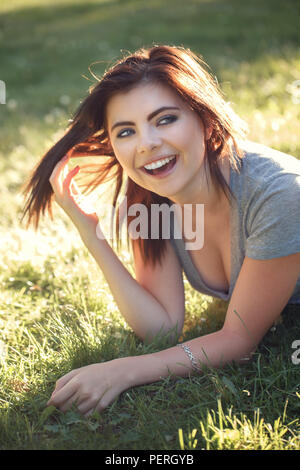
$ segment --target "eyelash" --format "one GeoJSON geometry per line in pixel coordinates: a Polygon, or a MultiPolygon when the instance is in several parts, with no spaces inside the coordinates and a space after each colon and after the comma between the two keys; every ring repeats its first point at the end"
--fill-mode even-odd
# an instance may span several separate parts
{"type": "MultiPolygon", "coordinates": [[[[178,119],[178,117],[174,115],[170,115],[162,117],[158,120],[158,124],[162,123],[160,122],[165,120],[169,121],[165,124],[160,124],[163,125],[167,125],[174,122],[178,119]]],[[[125,129],[121,131],[117,134],[118,139],[119,138],[125,138],[129,136],[127,135],[122,135],[123,133],[128,131],[132,131],[132,129],[125,129]]]]}

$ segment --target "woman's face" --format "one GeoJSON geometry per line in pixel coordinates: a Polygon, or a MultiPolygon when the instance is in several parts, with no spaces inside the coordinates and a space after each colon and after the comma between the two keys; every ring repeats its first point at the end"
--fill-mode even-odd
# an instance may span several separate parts
{"type": "Polygon", "coordinates": [[[196,113],[189,109],[176,93],[168,87],[160,84],[149,83],[139,85],[128,92],[116,94],[109,100],[107,108],[107,122],[110,141],[116,157],[126,173],[134,182],[148,190],[175,201],[185,200],[199,181],[199,176],[203,175],[203,162],[205,154],[205,141],[208,136],[200,119],[196,113]]]}

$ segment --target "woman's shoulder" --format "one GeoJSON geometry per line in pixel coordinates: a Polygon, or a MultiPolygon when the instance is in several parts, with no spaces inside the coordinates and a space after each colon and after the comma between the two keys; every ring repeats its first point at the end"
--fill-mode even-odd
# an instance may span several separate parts
{"type": "Polygon", "coordinates": [[[283,204],[286,208],[291,203],[300,205],[300,162],[297,158],[269,147],[249,141],[245,141],[241,147],[244,154],[241,163],[239,172],[232,172],[231,179],[231,188],[242,211],[264,206],[267,203],[266,207],[272,205],[272,211],[277,205],[279,209],[283,204]]]}
{"type": "Polygon", "coordinates": [[[239,214],[242,214],[244,233],[246,240],[246,255],[254,259],[270,259],[274,257],[285,256],[298,252],[300,247],[300,161],[290,155],[262,145],[251,142],[245,146],[245,155],[241,172],[237,179],[241,177],[238,187],[237,197],[239,208],[239,214]]]}
{"type": "Polygon", "coordinates": [[[275,177],[284,174],[292,174],[300,176],[300,159],[298,159],[294,156],[256,142],[248,141],[244,141],[241,145],[244,156],[243,161],[244,171],[247,176],[263,179],[275,177]]]}

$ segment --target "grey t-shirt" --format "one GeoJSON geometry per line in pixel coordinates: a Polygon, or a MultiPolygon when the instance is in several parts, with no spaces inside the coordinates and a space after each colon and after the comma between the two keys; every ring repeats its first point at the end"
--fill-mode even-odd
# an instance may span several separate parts
{"type": "MultiPolygon", "coordinates": [[[[281,257],[300,252],[300,161],[289,155],[250,141],[245,141],[241,146],[244,151],[244,158],[238,161],[239,171],[230,170],[230,187],[237,200],[231,199],[231,211],[230,215],[231,229],[231,271],[229,292],[219,291],[211,288],[203,282],[186,249],[184,240],[174,238],[174,226],[171,218],[171,242],[187,278],[192,286],[201,293],[222,299],[226,301],[230,299],[245,256],[259,260],[263,260],[281,257]]],[[[295,303],[300,304],[300,276],[293,293],[288,303],[295,303]]]]}

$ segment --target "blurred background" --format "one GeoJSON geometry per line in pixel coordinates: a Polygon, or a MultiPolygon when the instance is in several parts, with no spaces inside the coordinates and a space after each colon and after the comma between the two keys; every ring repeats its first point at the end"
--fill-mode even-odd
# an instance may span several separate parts
{"type": "Polygon", "coordinates": [[[46,255],[58,260],[66,251],[82,247],[82,242],[71,223],[59,207],[54,207],[54,222],[48,218],[42,219],[37,233],[19,223],[24,200],[20,190],[35,165],[52,144],[62,135],[79,103],[87,94],[90,87],[107,67],[127,52],[141,47],[156,44],[182,45],[201,55],[211,68],[212,74],[217,77],[226,99],[249,125],[250,131],[249,138],[300,157],[300,34],[299,21],[300,5],[297,0],[252,0],[248,2],[235,0],[113,0],[0,0],[0,79],[2,83],[2,95],[0,107],[0,230],[1,241],[0,273],[8,273],[12,265],[16,270],[24,261],[43,265],[46,255]]]}
{"type": "Polygon", "coordinates": [[[95,80],[88,68],[97,76],[125,52],[156,44],[183,45],[202,55],[218,80],[227,100],[231,102],[234,108],[250,125],[250,138],[300,157],[299,131],[300,127],[300,34],[299,21],[300,3],[296,0],[273,0],[244,2],[237,0],[119,0],[2,0],[0,4],[0,79],[6,84],[6,103],[0,105],[0,222],[2,229],[17,227],[21,200],[18,190],[38,160],[63,132],[81,100],[95,80]]]}
{"type": "MultiPolygon", "coordinates": [[[[118,312],[97,265],[93,262],[71,222],[56,204],[53,208],[54,221],[42,218],[37,232],[19,223],[24,200],[20,190],[33,168],[44,154],[62,135],[80,102],[99,76],[124,53],[155,44],[164,44],[188,47],[203,57],[217,78],[226,99],[250,127],[249,138],[300,158],[300,4],[298,0],[57,0],[0,0],[0,299],[0,366],[2,359],[7,377],[0,388],[2,405],[8,409],[19,400],[22,393],[26,396],[30,386],[37,389],[37,400],[28,404],[25,397],[26,415],[38,420],[51,384],[61,371],[52,372],[52,367],[69,367],[66,357],[77,358],[76,337],[72,329],[78,313],[81,323],[87,317],[83,364],[89,363],[99,357],[98,345],[100,332],[106,359],[123,354],[136,354],[136,349],[123,350],[125,325],[118,312]],[[71,346],[57,356],[50,315],[58,310],[59,344],[65,335],[71,346]],[[63,314],[67,318],[70,331],[60,322],[63,314]],[[96,344],[95,358],[88,356],[96,344]],[[115,346],[119,336],[121,345],[115,346]]],[[[194,335],[215,329],[213,323],[199,320],[199,310],[207,311],[209,301],[186,285],[187,329],[194,327],[194,335]]],[[[19,422],[8,418],[5,425],[9,431],[9,443],[20,448],[29,429],[21,406],[19,422]],[[24,428],[23,434],[16,430],[21,422],[24,428]]],[[[129,253],[124,249],[122,260],[130,271],[132,267],[129,253]]],[[[120,448],[113,437],[107,448],[120,448]]],[[[151,448],[148,441],[141,444],[142,448],[151,448]]],[[[272,411],[275,404],[266,397],[272,411]]],[[[220,316],[224,314],[224,305],[220,305],[220,316]]],[[[133,428],[141,420],[135,416],[133,428]]],[[[218,309],[215,303],[212,311],[214,315],[218,309]]],[[[148,435],[148,417],[145,426],[148,435]]]]}
{"type": "Polygon", "coordinates": [[[249,138],[300,157],[300,34],[299,21],[300,5],[297,0],[252,0],[248,2],[235,0],[114,0],[2,0],[0,4],[0,78],[2,82],[0,112],[0,208],[1,260],[4,271],[12,261],[21,262],[27,259],[39,263],[47,251],[56,256],[59,250],[81,242],[60,208],[54,206],[54,222],[43,218],[37,233],[20,225],[20,215],[24,202],[20,189],[30,172],[45,152],[62,135],[79,103],[104,70],[124,53],[155,44],[183,45],[201,55],[211,68],[212,74],[217,77],[226,99],[249,125],[250,131],[249,138]]]}

